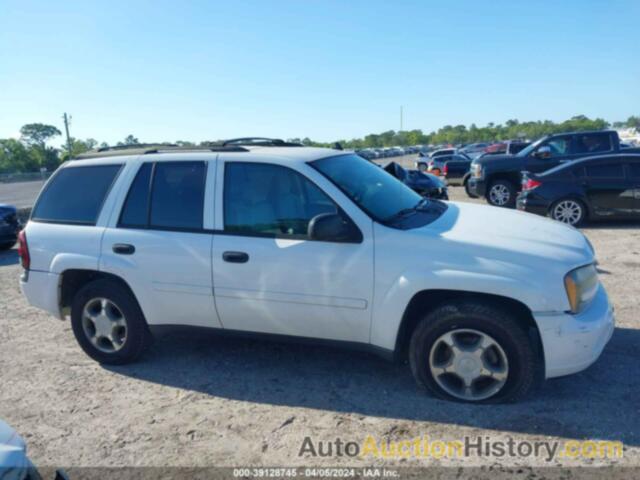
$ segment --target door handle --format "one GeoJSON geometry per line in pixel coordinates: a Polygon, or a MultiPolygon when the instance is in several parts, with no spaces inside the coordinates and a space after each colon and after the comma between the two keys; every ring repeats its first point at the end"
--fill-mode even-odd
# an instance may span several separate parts
{"type": "Polygon", "coordinates": [[[244,252],[232,251],[227,251],[223,253],[222,257],[225,262],[234,263],[244,263],[248,262],[249,258],[248,254],[244,252]]]}
{"type": "Polygon", "coordinates": [[[112,245],[112,249],[114,253],[124,255],[130,255],[134,253],[135,253],[135,246],[130,244],[126,244],[119,243],[112,245]]]}

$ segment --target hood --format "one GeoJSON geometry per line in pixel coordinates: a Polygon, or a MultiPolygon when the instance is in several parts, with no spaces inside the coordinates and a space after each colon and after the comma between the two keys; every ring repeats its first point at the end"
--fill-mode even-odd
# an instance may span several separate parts
{"type": "Polygon", "coordinates": [[[26,446],[24,440],[18,435],[16,431],[3,421],[0,419],[0,471],[3,469],[19,467],[25,467],[29,464],[26,455],[26,446]]]}
{"type": "Polygon", "coordinates": [[[450,202],[447,211],[436,221],[423,228],[437,231],[442,238],[467,245],[478,250],[482,250],[487,257],[499,256],[502,261],[511,258],[514,263],[547,262],[554,264],[565,270],[588,264],[594,261],[592,248],[584,235],[574,228],[547,218],[524,212],[477,204],[450,202]]]}

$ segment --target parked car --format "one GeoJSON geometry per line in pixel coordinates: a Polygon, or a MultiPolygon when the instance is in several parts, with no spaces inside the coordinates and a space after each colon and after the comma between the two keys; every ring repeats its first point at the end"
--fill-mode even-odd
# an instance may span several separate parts
{"type": "Polygon", "coordinates": [[[482,156],[497,155],[514,155],[518,153],[525,148],[531,144],[532,142],[511,140],[511,141],[498,142],[490,145],[486,148],[482,156]]]}
{"type": "Polygon", "coordinates": [[[430,155],[420,154],[414,163],[417,170],[424,172],[429,171],[436,175],[439,175],[444,164],[445,159],[450,159],[455,155],[459,155],[456,149],[443,149],[432,152],[430,155]],[[436,160],[441,160],[441,163],[436,164],[436,160]]]}
{"type": "Polygon", "coordinates": [[[640,154],[614,154],[587,158],[560,166],[541,174],[524,174],[523,179],[523,187],[517,201],[517,209],[551,217],[556,220],[576,226],[585,220],[612,219],[633,219],[640,220],[640,154]]]}
{"type": "MultiPolygon", "coordinates": [[[[468,180],[470,177],[470,171],[471,159],[465,155],[454,155],[443,163],[441,171],[441,175],[446,179],[447,184],[452,185],[462,185],[467,187],[468,180]]],[[[448,157],[440,157],[444,159],[448,157]]]]}
{"type": "Polygon", "coordinates": [[[481,142],[479,143],[475,143],[467,145],[460,149],[458,152],[463,153],[471,158],[475,158],[480,155],[484,153],[489,144],[481,142]]]}
{"type": "Polygon", "coordinates": [[[0,251],[9,249],[13,247],[17,241],[18,236],[21,226],[18,219],[16,207],[5,204],[0,204],[0,251]]]}
{"type": "MultiPolygon", "coordinates": [[[[470,165],[472,159],[464,154],[457,153],[459,154],[442,155],[435,157],[430,158],[427,162],[427,171],[434,175],[440,175],[443,173],[444,167],[447,162],[454,161],[463,163],[466,162],[470,165]]],[[[418,159],[417,163],[423,163],[425,160],[418,159]]]]}
{"type": "MultiPolygon", "coordinates": [[[[598,154],[615,153],[620,152],[618,135],[616,131],[592,131],[586,132],[565,133],[547,136],[530,145],[515,155],[498,155],[480,158],[473,161],[471,167],[471,177],[469,181],[469,189],[471,193],[479,197],[485,197],[489,203],[496,206],[515,207],[516,198],[521,186],[521,171],[525,170],[534,173],[546,171],[562,163],[598,154]]],[[[625,149],[626,152],[632,153],[634,149],[625,149]]]]}
{"type": "Polygon", "coordinates": [[[439,397],[468,402],[505,401],[521,398],[541,379],[570,374],[585,369],[599,357],[614,329],[614,313],[595,267],[594,252],[584,234],[573,228],[530,215],[480,205],[425,199],[373,163],[343,151],[304,147],[270,146],[230,145],[197,150],[166,147],[106,150],[82,155],[63,164],[44,186],[25,229],[20,233],[21,289],[29,303],[63,320],[69,315],[74,336],[85,353],[102,364],[123,364],[136,360],[150,343],[152,332],[170,325],[194,326],[275,338],[299,338],[366,349],[389,359],[408,360],[417,382],[439,397]],[[477,235],[490,225],[492,235],[477,235]]]}
{"type": "Polygon", "coordinates": [[[425,197],[446,200],[448,200],[448,190],[446,184],[436,176],[414,170],[408,170],[404,168],[396,162],[391,162],[384,167],[384,170],[402,182],[417,193],[425,197]]]}

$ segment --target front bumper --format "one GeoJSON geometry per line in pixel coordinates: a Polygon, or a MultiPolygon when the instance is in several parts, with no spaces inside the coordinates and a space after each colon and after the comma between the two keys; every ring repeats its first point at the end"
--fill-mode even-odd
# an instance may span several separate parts
{"type": "Polygon", "coordinates": [[[468,187],[470,192],[474,195],[481,198],[485,196],[486,192],[486,183],[484,179],[474,177],[470,177],[468,183],[468,187]]]}
{"type": "Polygon", "coordinates": [[[585,369],[597,360],[611,337],[615,326],[614,311],[604,288],[600,283],[597,294],[590,305],[582,312],[575,315],[567,313],[555,314],[546,314],[542,313],[534,314],[535,320],[539,328],[543,346],[546,370],[545,374],[546,378],[558,377],[578,372],[585,369]]]}
{"type": "Polygon", "coordinates": [[[63,318],[60,308],[59,301],[59,289],[60,275],[48,272],[34,271],[33,270],[24,272],[20,280],[20,287],[29,304],[35,307],[46,311],[58,318],[63,318]]]}

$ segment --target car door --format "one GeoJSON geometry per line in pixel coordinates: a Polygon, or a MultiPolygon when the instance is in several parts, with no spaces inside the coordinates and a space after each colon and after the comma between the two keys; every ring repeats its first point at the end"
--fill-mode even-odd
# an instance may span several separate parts
{"type": "Polygon", "coordinates": [[[633,184],[630,179],[625,173],[625,165],[622,157],[614,157],[585,162],[582,178],[582,184],[593,214],[599,217],[627,217],[632,215],[635,200],[633,184]]]}
{"type": "Polygon", "coordinates": [[[526,157],[524,170],[535,173],[547,171],[563,162],[568,161],[571,155],[571,151],[572,139],[571,135],[553,137],[539,145],[528,157],[526,157]]]}
{"type": "Polygon", "coordinates": [[[301,163],[304,173],[286,166],[263,162],[255,163],[221,158],[216,179],[216,232],[212,253],[215,303],[225,329],[368,343],[371,316],[373,285],[373,251],[372,222],[362,212],[339,208],[336,201],[327,192],[327,186],[333,195],[342,195],[312,168],[301,163]],[[362,242],[348,243],[310,240],[307,234],[308,222],[318,214],[339,212],[355,224],[362,234],[362,242]]]}
{"type": "Polygon", "coordinates": [[[211,268],[211,255],[213,216],[212,201],[205,202],[205,194],[212,199],[215,173],[215,162],[181,161],[146,162],[132,165],[130,187],[120,195],[122,198],[104,234],[102,243],[101,270],[118,275],[129,284],[140,304],[149,324],[167,324],[221,327],[214,307],[211,268]],[[211,207],[205,208],[207,202],[211,207]]]}

